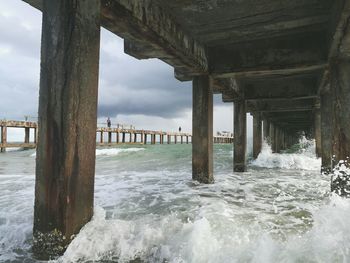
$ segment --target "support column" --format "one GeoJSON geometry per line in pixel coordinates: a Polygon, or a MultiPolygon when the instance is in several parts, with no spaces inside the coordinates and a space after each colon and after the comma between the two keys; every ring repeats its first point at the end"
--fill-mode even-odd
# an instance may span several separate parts
{"type": "MultiPolygon", "coordinates": [[[[350,82],[350,62],[345,58],[335,62],[330,65],[330,81],[333,100],[333,149],[334,163],[333,167],[339,163],[339,161],[345,161],[345,166],[350,167],[349,159],[350,155],[350,82]]],[[[341,176],[334,176],[333,178],[331,190],[343,196],[349,197],[350,187],[350,176],[344,172],[340,172],[341,176]]]]}
{"type": "Polygon", "coordinates": [[[321,157],[322,156],[321,143],[321,116],[320,109],[316,109],[314,113],[314,128],[316,147],[316,155],[317,157],[321,157]]]}
{"type": "Polygon", "coordinates": [[[137,135],[138,134],[134,133],[134,143],[137,143],[137,135]]]}
{"type": "Polygon", "coordinates": [[[119,136],[120,136],[119,132],[116,132],[116,143],[119,144],[119,136]]]}
{"type": "Polygon", "coordinates": [[[103,135],[103,131],[101,131],[100,134],[100,143],[102,144],[104,141],[103,135]]]}
{"type": "Polygon", "coordinates": [[[29,127],[25,127],[25,134],[24,143],[29,144],[30,140],[30,128],[29,127]]]}
{"type": "Polygon", "coordinates": [[[109,131],[108,134],[108,143],[111,143],[112,141],[112,132],[109,131]]]}
{"type": "Polygon", "coordinates": [[[189,136],[186,136],[186,144],[190,143],[189,142],[189,136]]]}
{"type": "Polygon", "coordinates": [[[332,141],[333,133],[332,129],[333,125],[333,113],[332,115],[333,107],[333,102],[332,93],[329,89],[330,87],[328,86],[328,90],[321,95],[321,104],[320,108],[321,114],[321,145],[322,143],[321,150],[322,164],[321,171],[326,173],[330,173],[332,169],[332,141]]]}
{"type": "Polygon", "coordinates": [[[171,142],[171,136],[169,135],[167,135],[167,143],[170,144],[171,142]]]}
{"type": "Polygon", "coordinates": [[[62,254],[71,240],[92,217],[94,204],[94,181],[96,141],[98,84],[100,37],[100,0],[82,1],[60,0],[62,1],[42,1],[43,15],[40,88],[39,97],[38,142],[36,162],[36,174],[33,239],[33,252],[38,259],[48,259],[62,254]]]}
{"type": "Polygon", "coordinates": [[[174,138],[174,143],[177,144],[177,135],[175,135],[174,138]]]}
{"type": "Polygon", "coordinates": [[[263,137],[265,141],[265,142],[270,143],[270,122],[265,118],[263,121],[263,137]]]}
{"type": "Polygon", "coordinates": [[[181,144],[183,144],[183,136],[181,134],[181,144]]]}
{"type": "MultiPolygon", "coordinates": [[[[1,129],[1,145],[2,143],[4,147],[5,146],[7,143],[7,128],[6,126],[2,126],[1,129]]],[[[5,147],[1,148],[0,151],[2,152],[6,152],[6,148],[5,147]]]]}
{"type": "Polygon", "coordinates": [[[234,139],[235,137],[234,144],[234,172],[246,172],[246,146],[247,142],[246,133],[246,104],[244,98],[234,101],[234,139]]]}
{"type": "Polygon", "coordinates": [[[129,143],[132,143],[132,135],[134,134],[130,133],[129,134],[129,143]]]}
{"type": "Polygon", "coordinates": [[[122,142],[124,145],[125,141],[125,132],[123,132],[122,135],[122,142]]]}
{"type": "Polygon", "coordinates": [[[147,134],[145,132],[144,137],[144,144],[147,144],[147,134]]]}
{"type": "Polygon", "coordinates": [[[262,145],[262,124],[261,117],[259,113],[253,115],[253,157],[256,159],[261,151],[262,145]]]}
{"type": "Polygon", "coordinates": [[[213,172],[213,94],[210,77],[207,74],[206,75],[194,77],[193,84],[193,92],[192,131],[193,135],[192,140],[193,144],[192,149],[192,179],[204,183],[211,183],[214,181],[213,172]]]}
{"type": "Polygon", "coordinates": [[[34,128],[34,144],[38,143],[37,142],[37,128],[34,128]]]}
{"type": "Polygon", "coordinates": [[[270,139],[270,143],[271,149],[274,153],[275,151],[275,127],[274,123],[270,122],[270,137],[269,135],[270,139]]]}

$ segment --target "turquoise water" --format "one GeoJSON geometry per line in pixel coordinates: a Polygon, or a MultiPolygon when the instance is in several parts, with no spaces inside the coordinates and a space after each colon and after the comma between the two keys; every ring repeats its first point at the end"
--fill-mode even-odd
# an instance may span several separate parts
{"type": "MultiPolygon", "coordinates": [[[[313,145],[308,144],[296,153],[288,154],[273,154],[266,145],[258,159],[249,163],[248,172],[241,174],[232,173],[232,145],[214,145],[214,161],[215,185],[201,185],[191,180],[191,145],[177,145],[147,145],[97,149],[95,197],[95,215],[91,222],[84,227],[68,248],[65,254],[56,262],[129,262],[133,260],[144,262],[350,262],[350,229],[348,225],[350,216],[350,201],[329,195],[330,178],[319,173],[320,161],[313,155],[313,145]]],[[[35,262],[30,253],[33,215],[35,155],[33,150],[8,152],[0,155],[0,262],[35,262]]]]}

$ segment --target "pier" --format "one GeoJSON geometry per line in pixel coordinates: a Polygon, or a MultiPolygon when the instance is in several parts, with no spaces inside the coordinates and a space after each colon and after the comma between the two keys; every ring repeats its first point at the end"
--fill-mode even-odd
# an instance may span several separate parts
{"type": "MultiPolygon", "coordinates": [[[[254,157],[260,153],[262,136],[270,142],[274,151],[278,152],[293,144],[301,133],[316,140],[318,154],[322,159],[322,170],[329,173],[342,160],[348,160],[350,152],[350,0],[301,0],[297,1],[283,0],[212,1],[202,0],[191,1],[155,0],[146,1],[136,0],[65,0],[57,1],[23,0],[43,12],[39,109],[34,226],[34,253],[43,258],[62,254],[74,235],[92,218],[93,208],[98,81],[101,26],[124,39],[124,52],[138,59],[157,58],[174,67],[174,76],[181,81],[192,81],[193,92],[192,165],[192,178],[202,183],[214,183],[213,164],[213,94],[222,94],[223,102],[234,103],[234,173],[246,172],[246,113],[252,113],[254,120],[254,157]]],[[[332,190],[343,195],[350,192],[347,176],[333,179],[332,190]]]]}
{"type": "MultiPolygon", "coordinates": [[[[120,144],[148,144],[146,143],[155,144],[187,144],[192,143],[192,136],[190,133],[172,132],[167,132],[151,130],[138,130],[133,127],[126,127],[121,125],[117,125],[118,128],[98,127],[96,131],[97,133],[97,146],[114,146],[120,144]],[[150,141],[147,139],[150,138],[150,141]]],[[[24,148],[28,149],[36,147],[37,137],[37,122],[19,121],[10,121],[0,120],[1,138],[0,148],[1,152],[5,152],[7,148],[24,148]],[[8,128],[23,128],[25,133],[23,143],[9,143],[7,140],[8,132],[8,128]],[[33,140],[30,142],[30,134],[31,128],[33,131],[33,140]]],[[[233,144],[233,137],[218,135],[213,138],[214,143],[223,144],[233,144]]]]}

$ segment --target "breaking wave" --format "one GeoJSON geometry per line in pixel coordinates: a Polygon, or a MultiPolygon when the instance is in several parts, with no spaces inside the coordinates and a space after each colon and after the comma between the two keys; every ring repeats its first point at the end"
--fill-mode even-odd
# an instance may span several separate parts
{"type": "Polygon", "coordinates": [[[295,153],[273,153],[270,145],[263,141],[262,150],[257,159],[251,162],[253,166],[269,168],[293,169],[308,170],[320,170],[321,164],[321,159],[316,157],[315,152],[315,142],[311,140],[308,140],[303,137],[299,142],[297,146],[298,148],[295,153]]]}

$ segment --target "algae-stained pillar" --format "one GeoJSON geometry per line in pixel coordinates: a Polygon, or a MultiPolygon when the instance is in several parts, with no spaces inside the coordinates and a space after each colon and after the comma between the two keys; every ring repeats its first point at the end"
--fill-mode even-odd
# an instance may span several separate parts
{"type": "Polygon", "coordinates": [[[320,97],[321,127],[321,150],[322,164],[321,171],[327,173],[331,172],[332,168],[332,151],[333,153],[332,144],[332,138],[333,130],[332,132],[333,124],[333,96],[331,90],[330,92],[330,87],[329,83],[325,86],[325,90],[321,93],[320,97]]]}
{"type": "Polygon", "coordinates": [[[270,134],[270,142],[271,148],[274,153],[275,149],[275,124],[271,122],[270,123],[270,130],[269,128],[270,134]]]}
{"type": "Polygon", "coordinates": [[[104,141],[103,138],[104,140],[103,135],[103,131],[100,131],[100,141],[101,145],[104,141]]]}
{"type": "MultiPolygon", "coordinates": [[[[350,58],[350,53],[349,57],[340,59],[330,65],[330,81],[333,100],[333,151],[334,163],[333,168],[341,161],[345,161],[346,166],[350,167],[350,110],[350,58]]],[[[332,183],[332,190],[343,196],[349,196],[350,188],[350,175],[345,174],[342,176],[334,176],[332,183]]]]}
{"type": "Polygon", "coordinates": [[[33,250],[38,258],[45,259],[62,254],[73,237],[91,218],[93,214],[94,181],[97,117],[98,76],[99,67],[100,27],[100,0],[61,0],[59,1],[42,1],[43,19],[42,30],[41,69],[39,103],[38,139],[36,173],[34,221],[34,237],[33,250]]]}
{"type": "Polygon", "coordinates": [[[247,140],[246,133],[246,103],[243,97],[234,101],[234,172],[246,172],[246,144],[247,140]]]}
{"type": "Polygon", "coordinates": [[[262,145],[262,123],[261,116],[259,113],[255,113],[253,116],[253,157],[256,159],[261,151],[262,145]]]}
{"type": "Polygon", "coordinates": [[[316,146],[316,155],[317,157],[321,157],[322,156],[321,145],[321,116],[320,109],[315,109],[314,114],[314,130],[316,146]]]}
{"type": "Polygon", "coordinates": [[[193,89],[192,132],[193,137],[192,138],[192,178],[202,183],[211,183],[214,181],[213,172],[213,92],[211,82],[209,75],[195,76],[193,82],[193,89]]]}
{"type": "Polygon", "coordinates": [[[110,144],[112,141],[112,133],[110,130],[108,133],[108,143],[110,144]]]}

